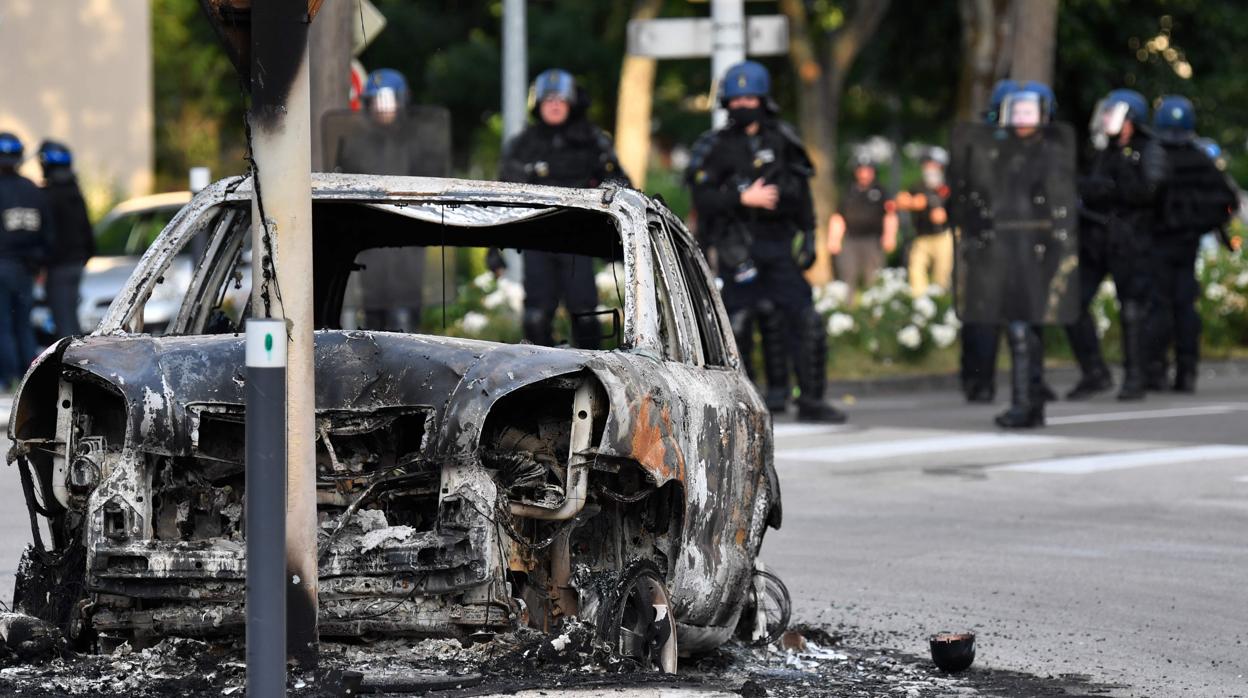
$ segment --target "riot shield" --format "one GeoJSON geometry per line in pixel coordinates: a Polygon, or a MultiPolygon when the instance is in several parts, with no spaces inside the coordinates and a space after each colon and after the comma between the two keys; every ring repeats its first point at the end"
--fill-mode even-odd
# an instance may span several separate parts
{"type": "Polygon", "coordinates": [[[1019,321],[1035,324],[1072,324],[1079,314],[1078,265],[1078,229],[1074,131],[1066,124],[1045,125],[1024,138],[1013,130],[990,125],[968,123],[954,127],[950,173],[952,192],[950,211],[955,228],[956,247],[954,289],[957,312],[963,322],[992,324],[1019,321]]]}
{"type": "MultiPolygon", "coordinates": [[[[381,123],[366,113],[343,110],[326,113],[322,120],[322,138],[325,169],[345,173],[444,177],[450,175],[451,137],[449,110],[434,106],[410,106],[404,108],[393,123],[381,123]]],[[[344,326],[378,330],[410,331],[419,326],[426,280],[437,283],[439,275],[423,273],[427,267],[425,249],[411,248],[366,250],[355,260],[365,269],[352,275],[344,299],[344,326]]]]}
{"type": "Polygon", "coordinates": [[[445,177],[450,174],[451,148],[450,112],[443,107],[418,105],[404,108],[393,123],[381,124],[367,113],[344,110],[327,112],[322,119],[323,160],[327,171],[368,174],[445,177]]]}

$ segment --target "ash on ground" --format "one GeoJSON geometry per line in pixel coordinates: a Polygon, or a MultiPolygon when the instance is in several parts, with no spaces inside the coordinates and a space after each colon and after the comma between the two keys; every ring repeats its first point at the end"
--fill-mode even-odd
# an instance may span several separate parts
{"type": "MultiPolygon", "coordinates": [[[[317,671],[291,671],[289,687],[292,696],[340,696],[361,694],[454,696],[523,695],[620,695],[621,689],[630,694],[695,695],[876,697],[1013,696],[1101,696],[1117,687],[1092,685],[1079,677],[1042,677],[976,668],[955,676],[943,674],[926,659],[890,651],[855,648],[842,637],[817,628],[797,627],[775,644],[758,648],[734,642],[705,657],[683,660],[677,675],[660,675],[614,657],[589,625],[570,623],[561,633],[550,635],[527,629],[462,643],[456,640],[392,640],[349,645],[323,642],[317,671]]],[[[141,651],[124,645],[111,655],[78,655],[65,652],[38,660],[4,657],[0,671],[0,694],[30,696],[243,696],[245,692],[245,656],[240,644],[222,645],[172,637],[141,651]]]]}

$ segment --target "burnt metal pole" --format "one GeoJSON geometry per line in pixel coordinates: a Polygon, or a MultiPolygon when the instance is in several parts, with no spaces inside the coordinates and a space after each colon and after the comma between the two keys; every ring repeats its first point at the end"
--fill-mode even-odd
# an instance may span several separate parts
{"type": "MultiPolygon", "coordinates": [[[[711,0],[712,40],[712,76],[713,84],[718,85],[728,68],[746,59],[746,29],[743,0],[711,0]]],[[[713,106],[712,117],[713,128],[722,128],[727,122],[727,111],[717,103],[713,106]]],[[[717,101],[719,95],[715,94],[711,97],[717,101]]]]}
{"type": "Polygon", "coordinates": [[[246,631],[247,695],[270,696],[284,695],[286,682],[286,569],[284,552],[286,533],[286,420],[285,403],[287,350],[285,321],[270,319],[248,319],[246,329],[246,460],[245,464],[246,534],[246,631]]]}
{"type": "Polygon", "coordinates": [[[253,160],[253,259],[260,261],[253,273],[253,311],[256,316],[285,320],[288,364],[285,388],[286,454],[285,560],[287,647],[290,658],[305,668],[316,665],[318,648],[314,398],[310,93],[308,44],[309,24],[319,2],[304,0],[253,0],[251,4],[251,109],[248,116],[253,160]]]}
{"type": "Polygon", "coordinates": [[[503,0],[502,67],[502,90],[503,136],[505,141],[521,132],[526,123],[528,77],[527,52],[526,0],[503,0]]]}
{"type": "MultiPolygon", "coordinates": [[[[502,90],[503,138],[504,144],[525,129],[527,118],[528,68],[527,51],[527,0],[503,0],[502,37],[502,90]]],[[[506,276],[517,283],[522,280],[524,260],[516,250],[506,249],[502,252],[507,266],[506,276]]]]}

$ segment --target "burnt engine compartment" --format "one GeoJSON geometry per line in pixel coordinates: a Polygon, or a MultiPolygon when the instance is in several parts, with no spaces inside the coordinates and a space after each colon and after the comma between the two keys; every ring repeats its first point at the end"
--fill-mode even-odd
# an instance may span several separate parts
{"type": "MultiPolygon", "coordinates": [[[[637,559],[655,560],[665,570],[679,530],[681,494],[675,483],[658,490],[638,463],[596,453],[606,424],[606,396],[595,380],[576,376],[549,380],[517,390],[496,402],[488,413],[474,463],[456,466],[430,455],[435,411],[425,405],[318,411],[316,445],[321,633],[328,637],[372,638],[384,635],[461,636],[527,623],[549,631],[572,615],[596,621],[609,576],[637,559]]],[[[60,384],[55,436],[42,442],[26,439],[32,484],[53,531],[52,546],[27,551],[15,600],[23,610],[58,623],[74,638],[107,649],[125,640],[139,645],[165,635],[201,637],[241,632],[245,584],[244,413],[238,405],[188,405],[190,454],[173,455],[134,448],[121,395],[93,376],[68,372],[60,384]]]]}

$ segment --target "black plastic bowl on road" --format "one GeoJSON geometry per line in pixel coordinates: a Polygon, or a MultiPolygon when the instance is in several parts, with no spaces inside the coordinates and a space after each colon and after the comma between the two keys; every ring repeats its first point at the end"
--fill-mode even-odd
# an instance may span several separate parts
{"type": "Polygon", "coordinates": [[[957,673],[965,670],[971,666],[975,657],[975,636],[972,632],[958,633],[941,632],[929,637],[929,642],[932,659],[938,668],[948,673],[957,673]]]}

